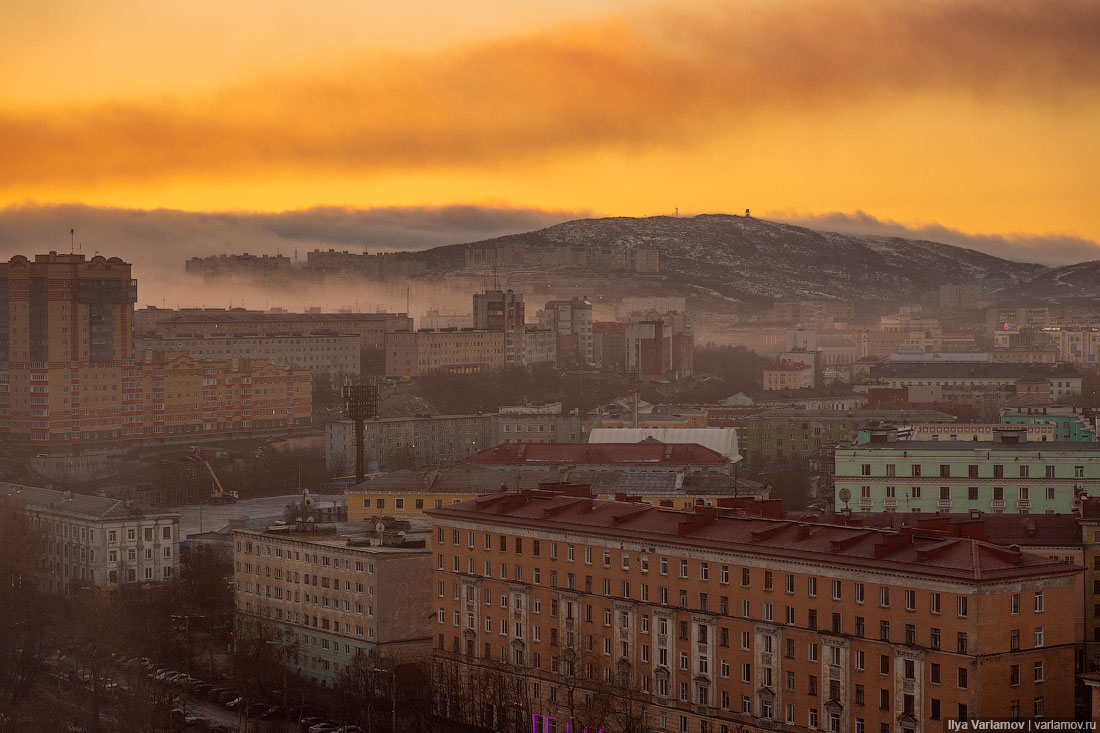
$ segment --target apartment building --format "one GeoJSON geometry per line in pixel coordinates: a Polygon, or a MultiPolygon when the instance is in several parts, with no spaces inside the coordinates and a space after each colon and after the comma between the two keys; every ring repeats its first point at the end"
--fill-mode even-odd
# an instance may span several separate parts
{"type": "Polygon", "coordinates": [[[506,333],[502,330],[446,329],[437,331],[424,330],[388,333],[385,338],[385,359],[386,377],[418,377],[440,372],[459,374],[491,372],[501,370],[505,364],[506,350],[506,333]]]}
{"type": "Polygon", "coordinates": [[[1081,392],[1081,375],[1071,366],[1064,364],[1036,364],[988,363],[980,364],[932,362],[928,363],[896,363],[874,366],[869,369],[869,380],[893,388],[908,386],[978,387],[992,387],[1013,391],[1020,391],[1019,385],[1035,379],[1048,386],[1050,397],[1057,400],[1064,399],[1081,392]]]}
{"type": "Polygon", "coordinates": [[[180,336],[168,338],[157,335],[136,335],[135,348],[138,355],[148,352],[174,352],[186,354],[194,359],[224,361],[232,359],[268,360],[276,364],[293,366],[308,369],[313,377],[327,380],[337,388],[347,379],[358,384],[361,364],[361,340],[357,334],[329,332],[258,335],[252,334],[208,336],[180,336]]]}
{"type": "Polygon", "coordinates": [[[431,620],[431,552],[426,546],[426,531],[416,530],[407,522],[378,517],[368,525],[273,526],[266,529],[233,529],[236,629],[239,636],[262,635],[280,646],[280,656],[291,670],[325,687],[338,685],[342,672],[363,656],[379,655],[407,659],[425,655],[430,646],[431,620]]]}
{"type": "Polygon", "coordinates": [[[927,423],[955,423],[955,416],[931,410],[881,410],[859,409],[850,410],[777,408],[754,413],[746,418],[745,438],[742,449],[746,462],[756,467],[802,461],[825,445],[855,440],[861,428],[885,422],[894,424],[927,423]]]}
{"type": "MultiPolygon", "coordinates": [[[[445,465],[468,459],[481,450],[495,444],[493,414],[472,414],[468,415],[419,416],[374,419],[364,422],[364,442],[368,463],[377,463],[380,468],[387,470],[445,465]]],[[[325,453],[327,470],[347,473],[354,471],[356,464],[355,423],[349,419],[327,423],[325,427],[325,453]]]]}
{"type": "Polygon", "coordinates": [[[384,348],[386,334],[398,331],[410,331],[413,327],[413,320],[405,313],[292,313],[242,309],[164,309],[150,306],[139,310],[134,315],[134,332],[140,334],[157,334],[167,338],[194,336],[297,334],[307,334],[322,330],[358,334],[362,348],[384,348]]]}
{"type": "Polygon", "coordinates": [[[608,500],[626,498],[655,506],[689,508],[699,503],[705,506],[716,506],[728,501],[768,499],[770,489],[765,484],[719,472],[650,472],[623,470],[599,470],[565,467],[550,471],[521,467],[505,471],[466,464],[453,467],[415,471],[396,471],[372,478],[347,490],[348,520],[359,521],[381,512],[401,517],[423,517],[427,510],[466,501],[500,490],[518,491],[551,487],[558,491],[574,491],[581,488],[584,494],[608,500]]]}
{"type": "Polygon", "coordinates": [[[67,596],[89,591],[116,592],[121,589],[155,589],[179,579],[179,515],[122,500],[43,488],[0,483],[0,501],[12,501],[25,509],[39,541],[35,565],[36,581],[40,590],[67,596]]]}
{"type": "MultiPolygon", "coordinates": [[[[1007,432],[1005,424],[998,423],[978,424],[950,423],[952,424],[916,424],[897,429],[897,440],[928,441],[993,441],[997,435],[1007,432]]],[[[1041,442],[1058,440],[1054,424],[1034,423],[1019,425],[1018,440],[1030,442],[1041,442]]],[[[869,442],[871,431],[861,431],[856,442],[863,443],[869,442]]]]}
{"type": "Polygon", "coordinates": [[[997,513],[1070,513],[1077,509],[1083,496],[1100,495],[1100,443],[1068,442],[1020,442],[1012,433],[996,433],[994,441],[896,441],[884,430],[865,444],[836,448],[835,455],[836,508],[869,511],[943,513],[978,511],[997,513]]]}
{"type": "Polygon", "coordinates": [[[1050,328],[1042,330],[1041,337],[1050,343],[1057,353],[1057,360],[1084,366],[1092,366],[1100,362],[1100,329],[1093,327],[1086,328],[1050,328]]]}
{"type": "Polygon", "coordinates": [[[0,432],[12,444],[32,446],[39,450],[65,450],[116,437],[121,413],[120,389],[123,385],[123,372],[133,360],[132,322],[137,282],[131,278],[131,265],[119,259],[52,252],[29,259],[19,254],[0,264],[0,432]]]}
{"type": "Polygon", "coordinates": [[[999,412],[1002,425],[1025,425],[1030,432],[1038,426],[1051,428],[1054,434],[1053,440],[1068,441],[1095,442],[1098,438],[1094,411],[1069,406],[1024,405],[1004,408],[999,412]]]}
{"type": "Polygon", "coordinates": [[[312,422],[312,393],[310,373],[307,369],[277,367],[270,362],[245,359],[231,359],[223,361],[200,361],[182,354],[151,352],[149,358],[126,372],[139,375],[138,381],[125,383],[122,395],[121,435],[126,439],[171,441],[203,436],[256,434],[268,431],[285,431],[309,427],[312,422]]]}
{"type": "Polygon", "coordinates": [[[487,290],[482,293],[474,293],[473,298],[473,328],[477,330],[485,330],[502,331],[505,336],[505,364],[518,364],[523,362],[525,347],[525,311],[522,293],[511,291],[487,290]]]}
{"type": "Polygon", "coordinates": [[[594,362],[592,325],[593,321],[592,305],[587,299],[574,298],[570,300],[547,301],[544,309],[537,313],[539,323],[548,328],[556,335],[557,367],[584,367],[594,362]]]}
{"type": "Polygon", "coordinates": [[[808,389],[815,386],[814,371],[814,364],[786,360],[782,360],[763,369],[763,389],[767,391],[808,389]]]}
{"type": "Polygon", "coordinates": [[[288,282],[293,274],[293,261],[288,257],[281,255],[263,255],[257,256],[246,252],[242,254],[221,254],[204,257],[190,257],[185,264],[185,270],[188,275],[200,276],[207,282],[250,284],[254,282],[288,282]]]}
{"type": "MultiPolygon", "coordinates": [[[[625,370],[645,381],[672,380],[690,377],[693,373],[694,342],[690,321],[683,312],[658,313],[654,311],[638,317],[631,317],[625,331],[625,370]]],[[[608,345],[606,339],[600,350],[608,345]]]]}
{"type": "Polygon", "coordinates": [[[540,325],[527,325],[523,327],[522,344],[523,348],[522,363],[527,366],[546,365],[554,365],[557,361],[557,337],[551,329],[540,325]]]}
{"type": "Polygon", "coordinates": [[[497,729],[517,715],[572,723],[571,728],[727,733],[744,730],[941,731],[948,719],[1070,717],[1074,711],[1074,630],[1061,620],[1074,616],[1077,567],[1010,548],[931,532],[878,530],[741,516],[715,508],[681,511],[539,491],[501,493],[426,512],[434,519],[435,622],[433,658],[438,685],[437,714],[497,729]]]}

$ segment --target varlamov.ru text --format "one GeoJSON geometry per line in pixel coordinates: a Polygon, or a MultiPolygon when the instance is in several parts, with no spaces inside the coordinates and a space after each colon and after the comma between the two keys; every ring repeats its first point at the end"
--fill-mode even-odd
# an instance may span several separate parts
{"type": "Polygon", "coordinates": [[[1036,731],[1096,731],[1096,723],[1092,721],[1052,720],[1041,719],[1027,720],[993,720],[974,719],[965,721],[955,720],[947,720],[947,730],[960,732],[973,731],[999,731],[1029,733],[1036,731]]]}

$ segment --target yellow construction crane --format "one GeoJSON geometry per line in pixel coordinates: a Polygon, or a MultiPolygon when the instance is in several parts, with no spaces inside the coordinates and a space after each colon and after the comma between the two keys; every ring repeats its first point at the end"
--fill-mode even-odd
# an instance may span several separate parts
{"type": "Polygon", "coordinates": [[[222,485],[210,463],[203,457],[200,451],[196,447],[192,447],[192,453],[197,460],[201,461],[208,471],[212,479],[213,484],[211,488],[210,498],[213,503],[224,504],[235,503],[239,500],[239,495],[237,491],[226,491],[222,485]]]}

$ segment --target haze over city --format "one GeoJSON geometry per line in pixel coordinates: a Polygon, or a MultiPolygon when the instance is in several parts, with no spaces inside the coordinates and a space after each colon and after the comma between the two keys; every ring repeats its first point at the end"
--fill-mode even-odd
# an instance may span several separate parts
{"type": "Polygon", "coordinates": [[[1100,209],[1100,4],[1083,0],[965,0],[878,4],[852,0],[634,0],[171,3],[45,0],[5,6],[0,23],[0,385],[0,731],[195,733],[929,733],[940,730],[1093,730],[1100,719],[1100,209]]]}

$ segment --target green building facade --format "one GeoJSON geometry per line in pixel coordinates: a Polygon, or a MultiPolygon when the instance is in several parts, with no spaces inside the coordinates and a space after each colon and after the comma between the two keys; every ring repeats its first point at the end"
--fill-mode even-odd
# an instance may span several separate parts
{"type": "Polygon", "coordinates": [[[898,441],[885,439],[835,450],[835,509],[868,512],[966,513],[974,510],[993,513],[1071,513],[1079,503],[1079,494],[1100,495],[1100,443],[1075,442],[927,441],[898,441]]]}
{"type": "Polygon", "coordinates": [[[1097,430],[1082,413],[1071,407],[1052,407],[1026,410],[1015,410],[1007,409],[1002,411],[1000,420],[1001,424],[1051,424],[1055,426],[1054,440],[1076,442],[1097,442],[1097,430]]]}

